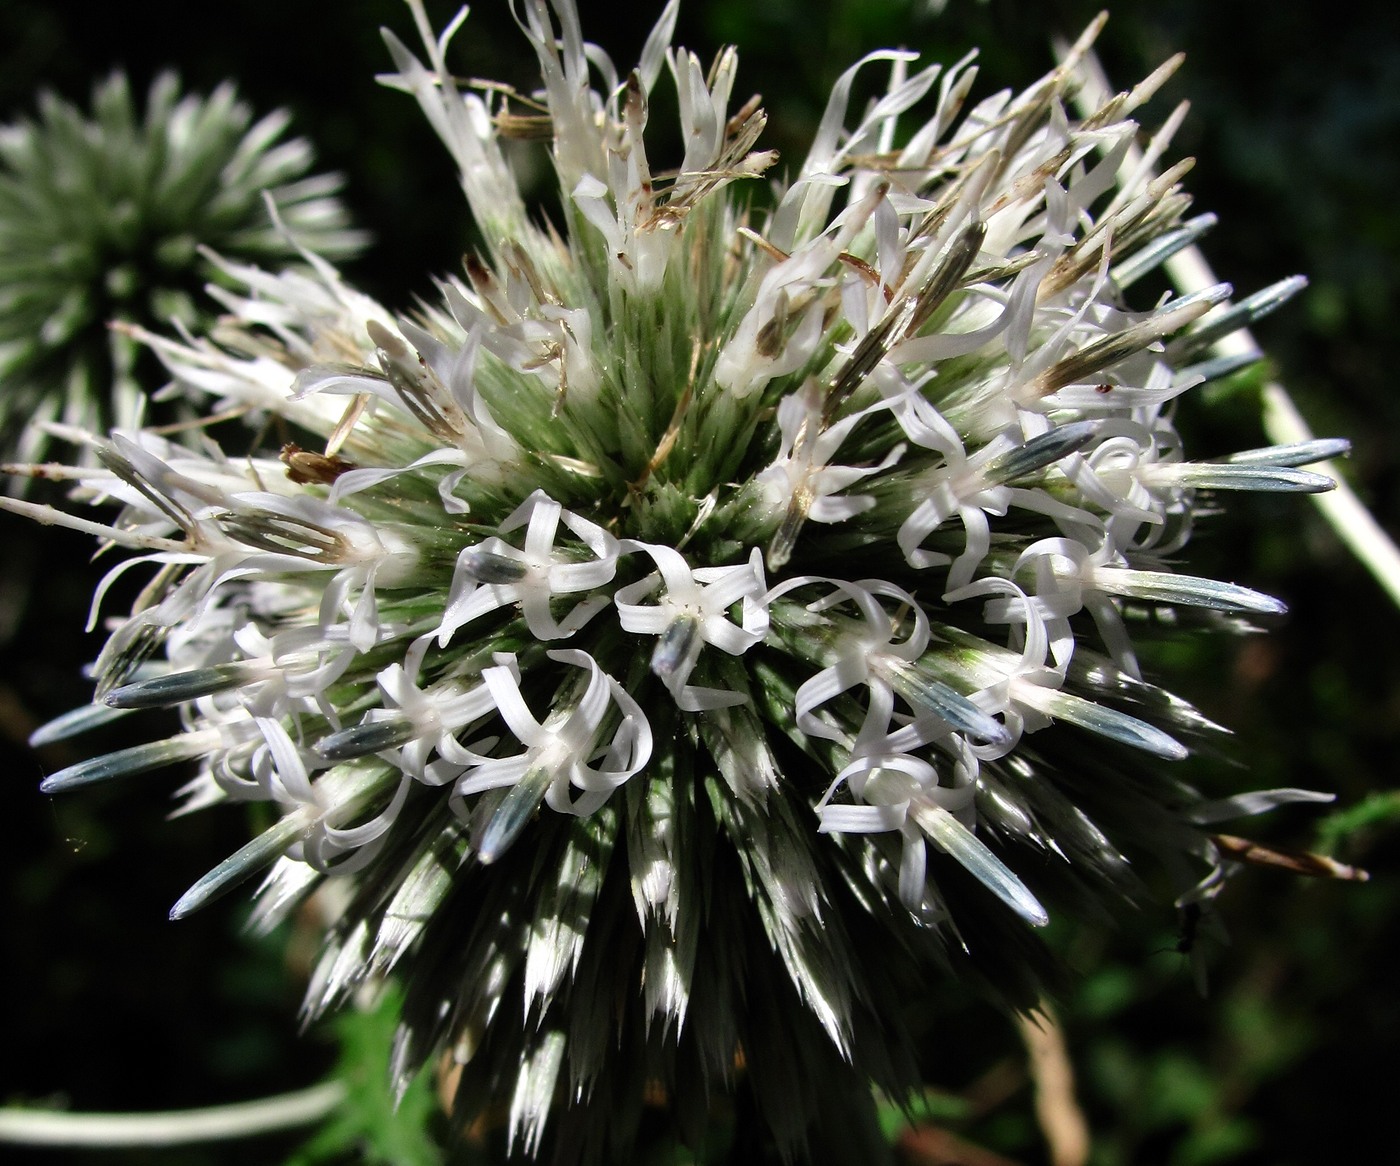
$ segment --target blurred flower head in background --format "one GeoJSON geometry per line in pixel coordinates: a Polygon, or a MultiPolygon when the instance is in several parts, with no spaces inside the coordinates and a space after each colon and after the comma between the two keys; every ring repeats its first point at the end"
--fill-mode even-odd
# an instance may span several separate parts
{"type": "MultiPolygon", "coordinates": [[[[1058,972],[1034,931],[1056,913],[1110,919],[1162,880],[1185,902],[1208,903],[1223,864],[1205,824],[1316,795],[1284,790],[1207,803],[1170,766],[1222,731],[1141,673],[1134,637],[1228,631],[1283,608],[1270,596],[1179,570],[1195,520],[1227,490],[1325,490],[1331,482],[1300,467],[1342,448],[1331,441],[1190,461],[1171,421],[1177,398],[1238,365],[1209,358],[1210,343],[1284,300],[1299,280],[1228,306],[1228,286],[1130,307],[1129,288],[1206,229],[1177,184],[1187,166],[1119,175],[1143,104],[1168,70],[1077,120],[1065,105],[1093,28],[1058,68],[1026,91],[973,102],[970,61],[918,70],[907,51],[871,53],[840,77],[807,157],[776,181],[772,210],[750,212],[743,185],[781,173],[761,144],[762,107],[732,100],[738,57],[727,49],[709,66],[670,44],[677,6],[669,3],[629,75],[584,41],[572,0],[529,0],[521,20],[543,72],[540,92],[458,82],[444,58],[460,17],[440,36],[411,2],[426,63],[388,32],[395,87],[413,95],[452,154],[486,245],[432,302],[401,318],[352,290],[309,249],[306,270],[273,271],[221,257],[228,315],[211,334],[135,331],[205,413],[251,421],[242,446],[133,428],[92,440],[99,467],[72,470],[75,501],[119,508],[109,524],[9,502],[133,551],[151,579],[96,661],[97,700],[39,732],[49,742],[148,707],[178,708],[178,733],[52,773],[51,792],[197,759],[183,806],[265,802],[275,820],[180,899],[179,916],[266,868],[255,919],[270,927],[336,875],[348,891],[306,1001],[313,1016],[392,974],[406,991],[392,1070],[399,1083],[446,1054],[463,1120],[503,1103],[515,1149],[625,1160],[646,1104],[662,1096],[684,1135],[700,1140],[717,1098],[745,1088],[780,1147],[847,1145],[870,1130],[871,1087],[902,1097],[920,1081],[906,1013],[938,976],[966,979],[1011,1008],[1033,1008],[1058,972]],[[511,138],[548,140],[563,202],[557,224],[530,215],[502,148],[511,138]],[[684,155],[653,160],[644,137],[650,97],[666,73],[677,91],[684,155]],[[884,86],[860,113],[851,95],[870,69],[884,86]]],[[[1166,150],[1175,119],[1148,146],[1149,166],[1166,150]]]]}
{"type": "Polygon", "coordinates": [[[205,97],[183,93],[174,73],[159,75],[139,111],[126,76],[118,72],[94,88],[91,115],[51,93],[40,96],[37,115],[0,128],[0,453],[25,458],[41,457],[51,437],[38,423],[55,421],[102,434],[115,423],[134,426],[143,420],[144,394],[132,373],[138,345],[111,323],[193,327],[212,313],[203,287],[218,271],[201,249],[210,248],[226,258],[274,265],[296,260],[287,235],[329,258],[348,258],[365,244],[338,198],[339,175],[313,173],[314,154],[305,139],[284,137],[291,117],[281,109],[258,120],[229,83],[205,97]],[[284,226],[278,227],[264,199],[271,199],[284,226]]]}

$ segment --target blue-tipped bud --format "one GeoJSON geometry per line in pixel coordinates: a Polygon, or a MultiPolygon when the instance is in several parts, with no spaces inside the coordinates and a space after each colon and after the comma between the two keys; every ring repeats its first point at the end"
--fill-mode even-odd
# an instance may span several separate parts
{"type": "Polygon", "coordinates": [[[932,715],[945,723],[952,729],[978,740],[991,743],[1004,743],[1010,740],[1006,726],[950,687],[919,673],[915,667],[906,665],[892,670],[892,680],[895,690],[919,712],[932,715]]]}
{"type": "Polygon", "coordinates": [[[171,673],[123,685],[108,692],[104,698],[105,703],[115,709],[138,709],[169,706],[237,687],[255,675],[259,669],[249,662],[237,661],[184,672],[171,673]]]}
{"type": "Polygon", "coordinates": [[[64,792],[110,779],[144,772],[196,757],[216,747],[221,739],[217,731],[188,733],[177,737],[126,748],[70,766],[46,777],[39,787],[45,793],[64,792]]]}
{"type": "Polygon", "coordinates": [[[1219,339],[1252,324],[1277,309],[1307,286],[1307,279],[1302,276],[1293,276],[1271,285],[1245,298],[1169,344],[1167,348],[1168,359],[1175,363],[1180,363],[1205,350],[1219,339]]]}
{"type": "Polygon", "coordinates": [[[947,853],[1025,920],[1035,926],[1043,926],[1049,923],[1048,913],[1017,875],[1013,872],[972,833],[948,811],[931,803],[915,802],[909,812],[935,845],[947,853]]]}
{"type": "Polygon", "coordinates": [[[660,636],[651,656],[650,667],[652,672],[667,683],[678,673],[695,650],[700,630],[699,620],[692,615],[684,614],[672,621],[660,636]]]}
{"type": "Polygon", "coordinates": [[[982,479],[993,485],[1017,480],[1050,466],[1064,457],[1081,449],[1092,440],[1101,427],[1098,421],[1081,421],[1061,425],[1031,439],[1021,446],[993,459],[982,471],[982,479]]]}
{"type": "Polygon", "coordinates": [[[1101,569],[1094,573],[1094,587],[1109,593],[1150,602],[1209,608],[1232,614],[1284,614],[1287,609],[1285,604],[1275,598],[1242,586],[1217,580],[1165,572],[1124,569],[1101,569]]]}
{"type": "Polygon", "coordinates": [[[530,770],[509,790],[491,815],[475,846],[477,857],[484,864],[490,864],[500,857],[515,841],[538,807],[550,783],[551,773],[542,766],[530,770]]]}
{"type": "Polygon", "coordinates": [[[1245,351],[1211,358],[1181,367],[1177,374],[1178,382],[1188,382],[1192,384],[1203,384],[1221,380],[1255,364],[1262,358],[1262,354],[1256,351],[1245,351]]]}
{"type": "Polygon", "coordinates": [[[178,920],[218,898],[279,858],[310,827],[304,813],[294,812],[285,816],[217,865],[193,884],[171,909],[170,919],[178,920]]]}
{"type": "Polygon", "coordinates": [[[1113,266],[1113,276],[1119,288],[1126,288],[1176,254],[1193,245],[1206,233],[1215,226],[1218,220],[1216,214],[1206,213],[1187,221],[1181,228],[1165,234],[1126,258],[1119,261],[1113,266]]]}
{"type": "Polygon", "coordinates": [[[38,748],[58,742],[111,723],[129,714],[130,710],[113,708],[100,704],[91,704],[74,709],[44,724],[29,735],[28,742],[31,747],[38,748]]]}
{"type": "Polygon", "coordinates": [[[1111,707],[1059,690],[1046,689],[1036,695],[1036,707],[1048,715],[1133,748],[1170,760],[1184,760],[1190,751],[1174,738],[1156,727],[1111,707]]]}
{"type": "Polygon", "coordinates": [[[1323,493],[1335,488],[1335,481],[1328,476],[1290,467],[1277,467],[1253,464],[1191,463],[1165,463],[1153,468],[1151,477],[1154,482],[1168,481],[1182,487],[1241,491],[1323,493]]]}
{"type": "Polygon", "coordinates": [[[341,762],[400,746],[413,739],[419,730],[413,721],[403,717],[388,717],[363,723],[328,735],[315,744],[315,751],[328,761],[341,762]]]}
{"type": "Polygon", "coordinates": [[[1350,441],[1340,438],[1323,438],[1239,452],[1224,459],[1226,464],[1239,465],[1290,467],[1300,467],[1348,455],[1351,449],[1350,441]]]}
{"type": "Polygon", "coordinates": [[[494,552],[475,549],[462,553],[461,563],[464,570],[470,577],[483,584],[509,584],[518,582],[526,576],[529,568],[523,561],[494,552]]]}

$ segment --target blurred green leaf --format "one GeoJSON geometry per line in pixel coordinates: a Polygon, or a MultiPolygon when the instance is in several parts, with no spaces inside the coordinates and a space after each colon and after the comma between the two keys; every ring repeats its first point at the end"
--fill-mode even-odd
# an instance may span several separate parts
{"type": "Polygon", "coordinates": [[[1209,1166],[1237,1160],[1238,1156],[1254,1147],[1258,1141],[1258,1132],[1250,1121],[1239,1116],[1227,1120],[1211,1122],[1189,1132],[1181,1142],[1172,1157],[1172,1166],[1209,1166]]]}
{"type": "Polygon", "coordinates": [[[287,1161],[286,1166],[316,1166],[344,1161],[387,1166],[441,1166],[444,1158],[432,1130],[439,1112],[427,1069],[416,1077],[397,1106],[388,1082],[388,1065],[392,1038],[401,1003],[401,992],[390,984],[373,1010],[343,1014],[334,1025],[341,1049],[334,1075],[346,1085],[346,1097],[323,1127],[287,1161]]]}
{"type": "Polygon", "coordinates": [[[1369,793],[1355,804],[1332,813],[1317,826],[1317,850],[1328,855],[1337,855],[1356,835],[1366,832],[1379,832],[1400,823],[1400,791],[1388,790],[1369,793]]]}
{"type": "Polygon", "coordinates": [[[927,1122],[943,1123],[964,1121],[971,1116],[971,1106],[963,1097],[933,1089],[926,1089],[902,1105],[888,1098],[880,1098],[878,1102],[878,1118],[881,1130],[887,1140],[893,1143],[908,1126],[927,1122]]]}

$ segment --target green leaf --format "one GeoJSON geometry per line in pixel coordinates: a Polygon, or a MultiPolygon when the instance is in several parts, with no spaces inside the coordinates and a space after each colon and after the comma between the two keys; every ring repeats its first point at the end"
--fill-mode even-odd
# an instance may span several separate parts
{"type": "Polygon", "coordinates": [[[387,1070],[392,1040],[401,1007],[401,992],[391,984],[372,1011],[346,1013],[334,1025],[341,1049],[334,1075],[346,1085],[346,1096],[323,1127],[286,1162],[285,1166],[308,1166],[345,1161],[388,1166],[441,1166],[445,1157],[431,1130],[440,1111],[432,1091],[430,1071],[426,1069],[413,1080],[396,1106],[387,1070]]]}

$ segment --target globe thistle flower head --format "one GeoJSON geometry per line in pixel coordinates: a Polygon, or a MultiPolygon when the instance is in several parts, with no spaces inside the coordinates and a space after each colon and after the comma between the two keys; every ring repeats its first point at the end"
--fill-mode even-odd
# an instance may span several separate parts
{"type": "Polygon", "coordinates": [[[311,275],[222,264],[243,287],[217,337],[147,338],[187,393],[274,419],[296,441],[231,450],[134,429],[94,442],[101,466],[74,471],[76,500],[119,509],[108,523],[9,502],[132,550],[154,575],[96,661],[97,702],[41,732],[42,741],[150,706],[179,708],[179,733],[51,774],[50,791],[198,759],[183,806],[261,801],[278,820],[179,899],[178,917],[264,869],[255,920],[270,927],[329,879],[349,888],[306,1000],[312,1017],[392,974],[406,989],[393,1072],[400,1081],[445,1056],[463,1120],[501,1102],[516,1151],[625,1160],[647,1100],[663,1094],[682,1133],[698,1140],[724,1095],[747,1089],[780,1148],[846,1145],[870,1124],[871,1085],[900,1097],[919,1081],[904,1006],[941,979],[971,983],[1013,1008],[1032,1008],[1057,972],[1035,931],[1055,913],[1111,917],[1162,873],[1186,899],[1208,903],[1224,864],[1203,824],[1316,795],[1284,790],[1206,803],[1170,767],[1221,730],[1142,674],[1133,634],[1167,622],[1194,635],[1283,610],[1272,597],[1177,569],[1204,500],[1234,489],[1323,491],[1331,482],[1300,467],[1343,448],[1332,441],[1188,461],[1171,419],[1176,400],[1222,370],[1205,348],[1296,290],[1293,280],[1229,308],[1227,286],[1131,308],[1125,290],[1209,223],[1189,218],[1178,167],[1115,179],[1160,73],[1079,121],[1066,108],[1076,55],[1028,90],[973,102],[969,63],[916,70],[910,52],[872,53],[841,76],[807,155],[777,179],[758,101],[734,102],[738,58],[725,49],[710,68],[671,42],[672,2],[626,78],[582,34],[572,0],[529,0],[520,22],[541,63],[541,91],[459,86],[445,59],[459,19],[439,36],[412,2],[423,57],[386,32],[396,87],[414,96],[452,154],[486,247],[413,316],[399,317],[352,291],[318,258],[311,275]],[[503,138],[547,135],[563,200],[558,224],[532,216],[508,167],[503,138]],[[647,153],[648,99],[665,76],[677,90],[684,154],[664,166],[647,153]],[[864,113],[849,108],[856,76],[875,68],[889,81],[864,113]],[[750,213],[742,184],[774,180],[772,210],[750,213]]]}
{"type": "Polygon", "coordinates": [[[137,424],[141,396],[133,366],[137,345],[108,326],[115,321],[167,328],[173,320],[190,327],[210,309],[202,290],[217,270],[200,252],[210,247],[227,258],[278,265],[297,258],[286,233],[329,258],[348,258],[363,246],[363,234],[349,228],[338,175],[312,173],[313,153],[305,139],[284,137],[291,117],[282,109],[257,119],[228,82],[206,97],[185,93],[173,72],[156,77],[139,111],[126,75],[117,72],[94,88],[90,114],[49,92],[40,95],[37,114],[0,127],[0,426],[7,452],[35,458],[47,443],[42,424],[25,429],[26,422],[60,422],[103,433],[114,422],[137,424]],[[285,225],[279,229],[263,200],[270,198],[285,225]]]}

